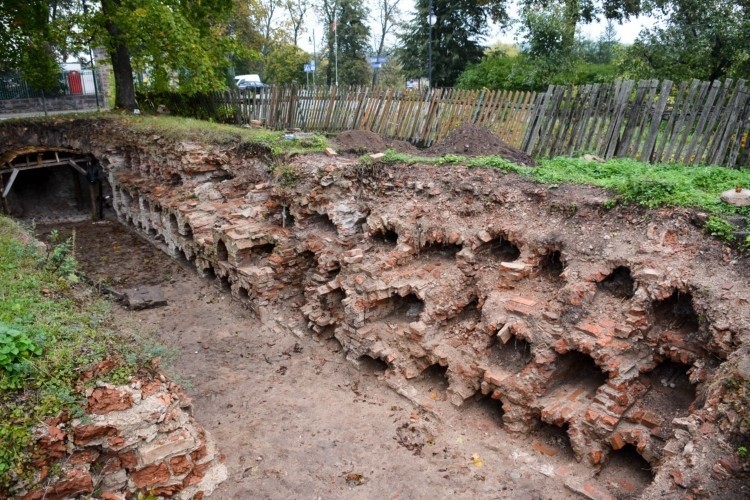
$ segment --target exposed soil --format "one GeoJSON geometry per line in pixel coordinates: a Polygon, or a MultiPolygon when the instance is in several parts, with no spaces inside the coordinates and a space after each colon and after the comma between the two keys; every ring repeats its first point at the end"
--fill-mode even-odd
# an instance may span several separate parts
{"type": "Polygon", "coordinates": [[[336,136],[334,142],[338,150],[342,152],[359,154],[370,153],[375,153],[385,151],[387,147],[386,141],[379,135],[371,131],[359,130],[351,130],[343,132],[336,136]]]}
{"type": "MultiPolygon", "coordinates": [[[[564,433],[552,440],[548,435],[551,429],[525,438],[512,437],[499,426],[503,408],[499,401],[484,398],[458,411],[446,401],[444,371],[437,366],[414,383],[436,403],[430,411],[418,408],[386,386],[382,363],[363,358],[358,369],[345,359],[338,342],[304,336],[299,339],[283,331],[274,320],[264,323],[210,281],[178,263],[138,235],[113,221],[94,223],[88,221],[57,226],[62,235],[76,231],[76,254],[86,275],[125,287],[145,283],[161,285],[169,302],[167,307],[133,312],[118,305],[112,308],[115,320],[123,334],[151,335],[174,350],[174,359],[166,365],[169,372],[186,386],[193,399],[195,416],[212,435],[226,457],[230,476],[211,498],[429,498],[450,496],[496,498],[578,498],[562,484],[570,477],[599,484],[588,466],[572,461],[564,433]]],[[[621,477],[613,467],[607,475],[610,491],[618,479],[629,487],[639,478],[621,477]]],[[[278,321],[294,323],[296,319],[279,314],[278,321]]],[[[38,233],[48,234],[52,226],[38,227],[38,233]]]]}
{"type": "Polygon", "coordinates": [[[536,166],[535,161],[527,154],[507,144],[487,128],[468,124],[459,127],[452,131],[446,138],[429,148],[426,153],[437,156],[448,154],[456,154],[466,156],[483,156],[496,155],[513,162],[528,166],[536,166]]]}
{"type": "Polygon", "coordinates": [[[387,140],[374,132],[362,130],[351,130],[340,133],[333,141],[339,152],[356,154],[375,153],[382,152],[389,148],[399,152],[411,154],[419,154],[421,150],[409,142],[395,139],[387,140]]]}

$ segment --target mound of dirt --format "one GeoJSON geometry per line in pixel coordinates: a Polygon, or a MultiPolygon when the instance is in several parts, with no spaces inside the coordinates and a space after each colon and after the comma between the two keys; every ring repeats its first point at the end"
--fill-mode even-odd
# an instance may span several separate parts
{"type": "Polygon", "coordinates": [[[338,150],[343,153],[350,153],[359,154],[383,152],[387,149],[391,149],[401,153],[414,154],[419,154],[420,150],[412,144],[406,141],[394,139],[386,140],[381,136],[371,131],[357,130],[349,130],[339,134],[333,141],[338,150]]]}
{"type": "Polygon", "coordinates": [[[334,138],[334,143],[339,151],[359,154],[370,153],[375,153],[385,151],[387,147],[385,140],[379,135],[371,131],[359,130],[349,130],[341,133],[334,138]]]}
{"type": "Polygon", "coordinates": [[[485,156],[496,155],[518,164],[529,166],[536,166],[535,161],[527,154],[507,144],[487,128],[467,124],[454,129],[446,138],[429,148],[425,153],[437,156],[449,154],[454,154],[466,156],[485,156]]]}
{"type": "Polygon", "coordinates": [[[388,148],[402,153],[412,154],[416,155],[422,153],[417,147],[410,143],[406,141],[399,140],[393,139],[388,142],[388,148]]]}

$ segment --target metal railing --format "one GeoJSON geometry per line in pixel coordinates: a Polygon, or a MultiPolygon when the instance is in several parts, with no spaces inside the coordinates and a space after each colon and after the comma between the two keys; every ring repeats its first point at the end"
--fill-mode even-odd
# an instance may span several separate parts
{"type": "Polygon", "coordinates": [[[4,73],[0,74],[0,100],[23,99],[44,97],[57,97],[67,95],[93,95],[96,93],[95,86],[95,80],[98,85],[98,78],[95,79],[93,71],[89,70],[61,72],[58,79],[59,85],[52,89],[46,90],[44,93],[28,84],[19,73],[4,73]]]}

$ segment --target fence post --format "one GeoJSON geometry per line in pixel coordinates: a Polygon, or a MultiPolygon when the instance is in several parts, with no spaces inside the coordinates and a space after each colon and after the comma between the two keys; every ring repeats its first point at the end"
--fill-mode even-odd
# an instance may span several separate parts
{"type": "Polygon", "coordinates": [[[486,90],[482,88],[482,90],[476,104],[471,121],[472,124],[476,124],[486,95],[486,90]]]}

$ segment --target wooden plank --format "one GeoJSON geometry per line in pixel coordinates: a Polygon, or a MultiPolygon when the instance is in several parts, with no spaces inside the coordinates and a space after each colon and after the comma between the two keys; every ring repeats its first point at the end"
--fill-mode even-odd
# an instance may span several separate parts
{"type": "Polygon", "coordinates": [[[660,96],[652,111],[650,125],[648,134],[642,150],[641,157],[641,161],[655,161],[653,153],[660,128],[663,120],[663,116],[672,90],[673,82],[669,80],[662,81],[660,92],[660,96]]]}
{"type": "Polygon", "coordinates": [[[615,155],[620,136],[621,126],[625,116],[630,97],[631,92],[636,82],[628,80],[623,82],[618,93],[615,97],[615,105],[613,111],[612,116],[606,137],[606,144],[604,158],[609,159],[615,155]]]}
{"type": "Polygon", "coordinates": [[[596,140],[599,125],[600,125],[604,107],[608,97],[612,84],[594,84],[594,90],[596,94],[594,104],[585,135],[579,149],[583,151],[588,151],[595,150],[596,140]]]}
{"type": "Polygon", "coordinates": [[[706,96],[711,86],[711,82],[701,82],[697,93],[690,105],[686,119],[680,134],[680,140],[675,153],[674,161],[682,161],[690,156],[688,152],[683,153],[685,145],[688,144],[690,138],[694,133],[694,125],[699,119],[705,104],[706,96]]]}
{"type": "MultiPolygon", "coordinates": [[[[682,147],[680,144],[684,145],[684,141],[687,137],[685,132],[686,124],[690,119],[690,113],[692,112],[696,96],[700,94],[703,83],[696,79],[694,79],[691,84],[687,95],[680,104],[679,115],[676,120],[673,133],[670,142],[667,146],[663,157],[663,161],[677,161],[682,147]]],[[[675,106],[675,112],[679,109],[675,106]]]]}
{"type": "Polygon", "coordinates": [[[530,125],[530,121],[536,110],[536,106],[540,95],[536,92],[527,92],[524,100],[524,104],[521,117],[519,119],[518,129],[514,131],[514,141],[512,145],[520,149],[524,138],[530,125]]]}
{"type": "Polygon", "coordinates": [[[550,85],[545,93],[539,94],[537,96],[538,101],[533,114],[530,118],[528,127],[523,139],[521,149],[530,155],[536,147],[542,125],[542,117],[549,104],[554,86],[550,85]]]}
{"type": "Polygon", "coordinates": [[[700,141],[702,139],[705,127],[713,110],[716,100],[722,86],[720,81],[714,81],[711,84],[707,97],[703,103],[699,119],[692,134],[692,137],[686,150],[683,158],[685,163],[693,163],[696,151],[700,141]]]}
{"type": "MultiPolygon", "coordinates": [[[[653,161],[658,163],[667,161],[664,155],[666,146],[671,142],[674,132],[676,120],[682,107],[682,103],[687,96],[688,88],[688,82],[682,82],[679,86],[674,102],[669,113],[669,118],[661,137],[657,136],[657,141],[653,155],[653,161]]],[[[669,102],[666,106],[669,107],[669,102]]]]}
{"type": "Polygon", "coordinates": [[[546,152],[542,152],[540,156],[553,157],[558,156],[560,149],[560,143],[562,143],[565,135],[570,124],[569,122],[571,114],[573,110],[576,97],[576,87],[572,86],[563,87],[563,91],[557,111],[554,124],[550,129],[550,138],[546,152]]]}
{"type": "Polygon", "coordinates": [[[725,158],[731,153],[731,149],[728,150],[730,142],[734,136],[734,142],[739,142],[737,133],[742,111],[745,107],[748,101],[748,93],[746,87],[746,81],[740,80],[736,83],[734,94],[730,102],[728,116],[726,122],[723,126],[723,133],[719,145],[712,154],[710,162],[717,165],[724,164],[725,158]]]}
{"type": "Polygon", "coordinates": [[[743,160],[747,157],[747,153],[750,152],[750,123],[750,100],[748,100],[745,105],[744,109],[741,113],[738,122],[739,124],[734,142],[730,150],[727,162],[727,166],[734,167],[738,165],[740,166],[744,165],[743,160]]]}
{"type": "Polygon", "coordinates": [[[595,111],[598,98],[599,88],[599,84],[590,84],[585,87],[587,94],[584,111],[580,119],[580,123],[578,129],[575,134],[575,138],[571,142],[568,154],[577,154],[582,152],[582,147],[587,136],[587,131],[590,126],[591,117],[595,111]]]}
{"type": "Polygon", "coordinates": [[[546,123],[543,124],[543,127],[540,133],[540,140],[535,150],[538,156],[544,156],[544,151],[546,151],[552,138],[552,132],[557,121],[559,112],[560,105],[565,93],[565,87],[559,86],[555,86],[554,91],[548,112],[544,116],[546,123]]]}
{"type": "MultiPolygon", "coordinates": [[[[710,112],[706,123],[702,131],[703,138],[699,141],[694,155],[695,157],[693,164],[703,163],[704,154],[708,148],[709,143],[718,141],[717,135],[714,130],[721,114],[724,112],[725,105],[733,80],[731,79],[726,79],[722,88],[719,92],[717,97],[710,112]]],[[[710,156],[705,162],[707,164],[710,160],[710,156]]]]}
{"type": "MultiPolygon", "coordinates": [[[[631,149],[632,153],[629,156],[633,158],[642,158],[641,142],[655,104],[656,90],[659,85],[659,81],[655,79],[651,79],[648,94],[644,102],[637,125],[637,131],[631,144],[631,149]]],[[[662,121],[660,117],[659,122],[662,121]]]]}
{"type": "Polygon", "coordinates": [[[639,116],[642,112],[645,98],[651,82],[646,80],[639,81],[634,102],[629,107],[629,113],[626,114],[627,118],[623,120],[624,129],[620,138],[614,146],[614,156],[622,157],[629,156],[629,148],[636,131],[639,116]]]}

